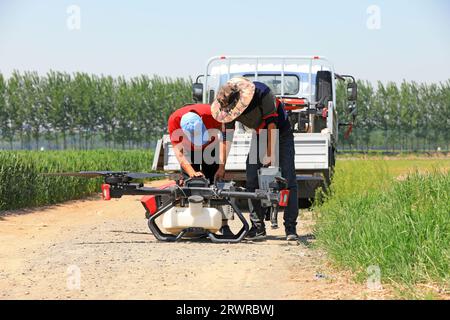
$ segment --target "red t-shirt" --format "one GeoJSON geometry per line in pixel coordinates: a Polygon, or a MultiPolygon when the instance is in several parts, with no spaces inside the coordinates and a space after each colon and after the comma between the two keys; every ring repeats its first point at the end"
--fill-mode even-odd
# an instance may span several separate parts
{"type": "MultiPolygon", "coordinates": [[[[192,105],[188,105],[181,108],[172,113],[168,121],[168,129],[171,141],[173,146],[174,146],[183,141],[184,134],[180,134],[182,131],[180,124],[182,116],[189,112],[193,112],[197,114],[201,117],[204,124],[207,130],[212,129],[216,129],[221,130],[222,124],[214,119],[211,113],[211,106],[207,104],[194,104],[192,105]],[[173,134],[176,130],[179,134],[173,134]]],[[[210,141],[202,147],[203,149],[214,141],[216,137],[210,137],[210,141]]],[[[190,143],[192,151],[194,149],[194,145],[190,143]]]]}

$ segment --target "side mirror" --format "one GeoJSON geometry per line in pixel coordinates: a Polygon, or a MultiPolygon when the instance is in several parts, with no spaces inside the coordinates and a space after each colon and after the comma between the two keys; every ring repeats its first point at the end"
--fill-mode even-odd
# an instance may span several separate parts
{"type": "Polygon", "coordinates": [[[198,103],[203,101],[203,84],[197,82],[193,84],[192,89],[192,93],[194,102],[198,103]]]}
{"type": "Polygon", "coordinates": [[[357,86],[356,82],[351,82],[347,84],[347,98],[349,102],[356,102],[357,100],[357,86]]]}

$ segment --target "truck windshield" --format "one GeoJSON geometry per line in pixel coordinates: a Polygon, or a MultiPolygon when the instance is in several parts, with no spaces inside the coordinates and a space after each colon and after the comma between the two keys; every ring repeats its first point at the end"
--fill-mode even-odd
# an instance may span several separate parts
{"type": "MultiPolygon", "coordinates": [[[[276,95],[281,95],[281,88],[282,78],[280,74],[258,74],[258,78],[257,81],[261,82],[267,85],[272,91],[276,95]]],[[[299,91],[299,79],[297,75],[292,75],[286,74],[284,77],[284,95],[296,95],[299,91]]],[[[255,81],[255,74],[247,74],[243,77],[245,77],[252,81],[255,81]]]]}

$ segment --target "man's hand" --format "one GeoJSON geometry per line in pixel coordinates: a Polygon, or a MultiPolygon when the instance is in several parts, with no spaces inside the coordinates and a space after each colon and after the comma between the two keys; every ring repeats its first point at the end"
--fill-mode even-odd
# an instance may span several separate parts
{"type": "Polygon", "coordinates": [[[263,167],[270,167],[271,165],[271,159],[272,161],[271,157],[269,157],[268,155],[264,157],[263,164],[262,162],[263,167]]]}
{"type": "Polygon", "coordinates": [[[193,171],[189,173],[189,177],[191,178],[196,177],[204,177],[204,174],[202,172],[198,171],[193,171]]]}
{"type": "Polygon", "coordinates": [[[205,175],[201,172],[195,170],[190,163],[186,158],[182,150],[182,144],[180,143],[175,145],[174,145],[173,149],[176,157],[179,162],[181,167],[187,174],[190,178],[197,177],[201,177],[205,175]]]}
{"type": "Polygon", "coordinates": [[[217,181],[223,180],[223,179],[225,175],[225,167],[221,165],[220,165],[216,173],[214,178],[216,182],[217,181]]]}

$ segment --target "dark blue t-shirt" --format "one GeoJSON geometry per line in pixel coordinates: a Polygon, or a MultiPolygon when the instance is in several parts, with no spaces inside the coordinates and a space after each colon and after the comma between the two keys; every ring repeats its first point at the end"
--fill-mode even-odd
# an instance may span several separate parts
{"type": "MultiPolygon", "coordinates": [[[[249,110],[253,109],[257,106],[262,104],[262,100],[267,94],[271,92],[270,88],[265,84],[261,82],[254,81],[255,87],[255,93],[253,98],[249,106],[244,112],[244,114],[249,110]]],[[[287,128],[290,124],[289,123],[287,114],[282,103],[278,103],[276,111],[279,117],[269,118],[265,120],[265,127],[271,123],[275,123],[278,129],[282,130],[287,128]]]]}
{"type": "Polygon", "coordinates": [[[289,122],[287,118],[287,114],[284,109],[283,104],[279,103],[276,107],[273,95],[269,101],[264,99],[271,91],[267,85],[261,82],[254,81],[255,87],[255,93],[250,103],[243,113],[236,120],[226,124],[225,128],[229,130],[234,129],[235,121],[238,121],[250,128],[258,130],[267,128],[270,123],[275,123],[277,127],[280,131],[289,127],[289,122]]]}

